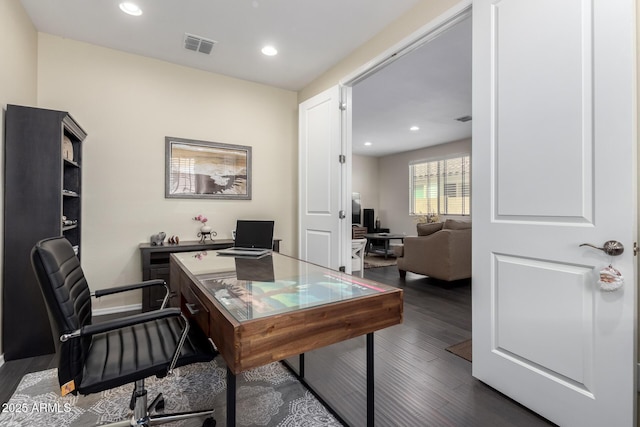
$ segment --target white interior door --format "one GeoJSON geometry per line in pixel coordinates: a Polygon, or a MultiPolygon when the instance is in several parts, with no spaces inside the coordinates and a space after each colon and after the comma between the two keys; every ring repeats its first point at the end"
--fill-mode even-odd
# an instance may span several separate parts
{"type": "Polygon", "coordinates": [[[299,107],[299,258],[324,266],[336,269],[345,264],[341,262],[343,257],[341,240],[343,236],[341,216],[346,216],[346,211],[341,215],[343,208],[343,164],[339,161],[342,153],[340,95],[340,87],[336,86],[301,103],[299,107]]]}
{"type": "Polygon", "coordinates": [[[633,246],[636,238],[635,113],[635,0],[474,0],[473,5],[473,224],[473,375],[561,426],[634,426],[635,330],[636,276],[633,246]],[[605,293],[597,283],[599,270],[610,263],[624,274],[625,284],[619,291],[605,293]],[[581,243],[600,245],[609,240],[619,240],[627,248],[621,256],[610,257],[581,243]]]}

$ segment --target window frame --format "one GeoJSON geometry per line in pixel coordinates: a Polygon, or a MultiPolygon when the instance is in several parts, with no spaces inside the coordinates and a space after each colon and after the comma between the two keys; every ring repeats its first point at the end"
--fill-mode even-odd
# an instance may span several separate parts
{"type": "MultiPolygon", "coordinates": [[[[471,153],[465,152],[442,156],[416,160],[409,162],[409,216],[420,216],[430,214],[442,215],[471,216],[471,199],[472,195],[471,188],[471,153]],[[414,168],[419,165],[425,165],[430,163],[437,163],[437,181],[435,186],[435,197],[437,204],[435,212],[415,212],[416,201],[414,168]],[[450,213],[448,205],[443,207],[441,202],[442,198],[447,197],[447,189],[450,189],[452,184],[456,185],[456,192],[458,192],[457,183],[440,183],[444,174],[440,169],[441,164],[448,160],[459,159],[468,158],[467,168],[462,166],[462,187],[459,191],[462,198],[468,193],[468,204],[462,201],[462,213],[450,213]]],[[[434,190],[426,187],[425,191],[431,194],[434,190]]]]}

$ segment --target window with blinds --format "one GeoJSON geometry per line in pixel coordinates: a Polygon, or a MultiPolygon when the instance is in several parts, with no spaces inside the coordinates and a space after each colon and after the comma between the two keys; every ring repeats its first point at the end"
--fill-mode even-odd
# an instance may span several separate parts
{"type": "Polygon", "coordinates": [[[410,215],[422,215],[432,213],[440,215],[470,215],[470,156],[466,155],[410,164],[410,190],[411,198],[410,215]]]}

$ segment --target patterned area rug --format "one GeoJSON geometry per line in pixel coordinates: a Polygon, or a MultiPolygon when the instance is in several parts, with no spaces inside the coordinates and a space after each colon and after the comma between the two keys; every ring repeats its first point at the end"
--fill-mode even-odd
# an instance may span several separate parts
{"type": "Polygon", "coordinates": [[[398,264],[395,257],[389,257],[385,260],[384,256],[371,255],[366,255],[364,262],[364,269],[373,268],[390,266],[398,264]]]}
{"type": "MultiPolygon", "coordinates": [[[[60,396],[56,369],[26,374],[15,392],[0,414],[0,425],[9,427],[28,426],[85,426],[103,424],[130,418],[131,413],[128,408],[133,385],[127,385],[100,393],[83,396],[60,396]]],[[[281,426],[285,427],[302,426],[342,426],[330,413],[281,363],[272,363],[237,376],[237,398],[236,421],[238,426],[281,426]]],[[[218,427],[226,426],[226,368],[222,359],[218,358],[211,362],[189,365],[175,370],[173,376],[161,379],[152,377],[144,381],[150,401],[161,391],[165,399],[165,412],[178,412],[211,408],[216,408],[214,416],[218,427]]],[[[202,426],[202,420],[195,419],[167,424],[173,426],[202,426]]]]}

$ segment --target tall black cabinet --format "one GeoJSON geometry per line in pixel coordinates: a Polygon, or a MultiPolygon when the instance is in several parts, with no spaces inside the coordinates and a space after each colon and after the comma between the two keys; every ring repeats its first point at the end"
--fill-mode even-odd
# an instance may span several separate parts
{"type": "Polygon", "coordinates": [[[85,132],[67,112],[12,105],[8,105],[5,116],[4,191],[3,299],[3,348],[5,360],[10,360],[53,353],[54,349],[47,311],[30,262],[30,252],[35,243],[44,238],[64,235],[81,254],[82,141],[87,137],[85,132]]]}

